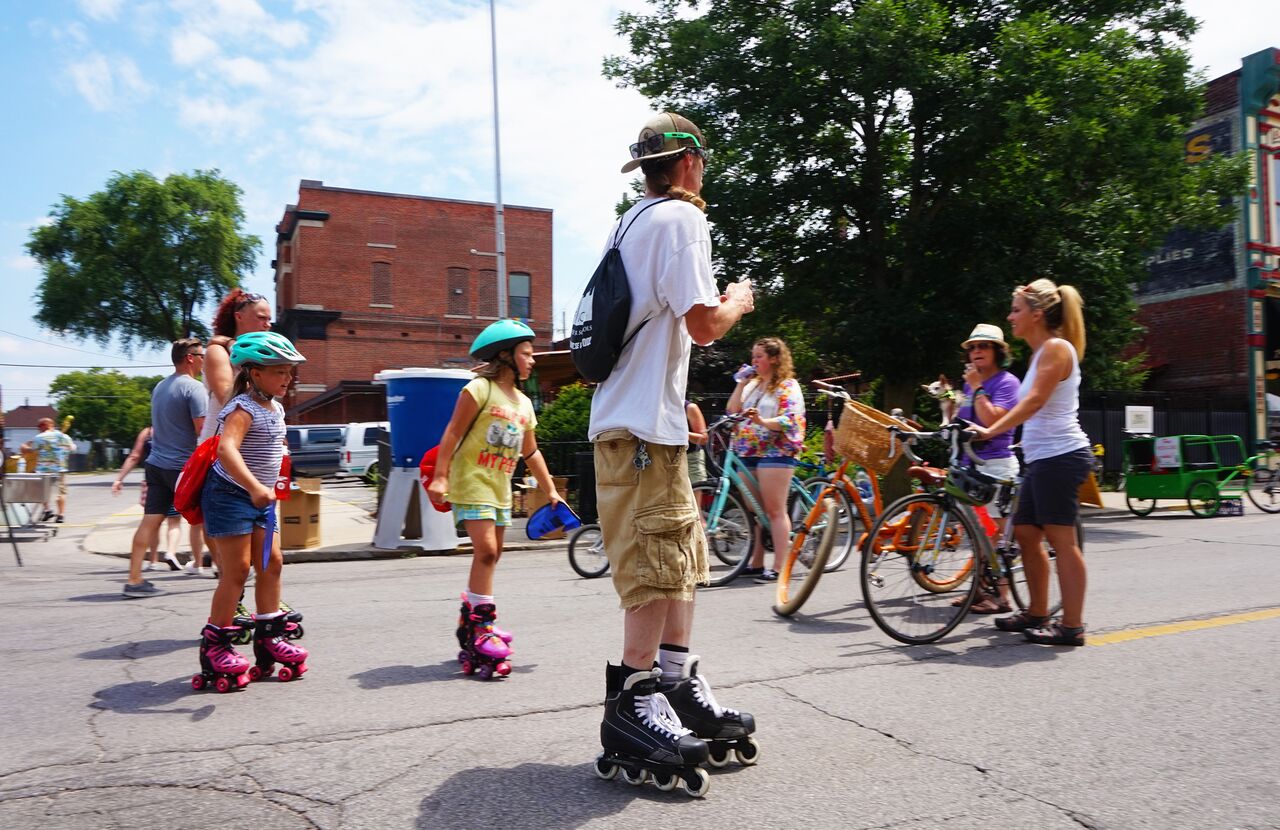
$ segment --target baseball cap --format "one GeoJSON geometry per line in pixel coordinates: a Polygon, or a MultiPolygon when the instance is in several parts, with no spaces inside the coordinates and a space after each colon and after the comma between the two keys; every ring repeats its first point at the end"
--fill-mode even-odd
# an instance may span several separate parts
{"type": "Polygon", "coordinates": [[[621,173],[627,173],[637,168],[644,161],[673,156],[691,147],[705,148],[701,131],[692,121],[677,114],[669,112],[664,112],[651,118],[640,131],[637,142],[630,147],[632,159],[622,166],[621,173]]]}

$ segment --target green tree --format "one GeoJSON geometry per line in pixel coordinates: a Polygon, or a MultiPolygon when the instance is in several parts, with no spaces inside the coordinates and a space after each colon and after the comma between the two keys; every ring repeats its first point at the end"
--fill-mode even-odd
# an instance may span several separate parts
{"type": "Polygon", "coordinates": [[[55,405],[60,417],[75,416],[70,432],[73,437],[89,440],[108,440],[123,446],[131,446],[138,432],[151,423],[151,391],[163,376],[131,377],[114,370],[92,369],[61,374],[55,377],[50,387],[50,394],[56,401],[55,405]]]}
{"type": "Polygon", "coordinates": [[[38,288],[36,321],[53,330],[106,345],[115,334],[127,350],[143,345],[163,346],[185,336],[207,337],[210,331],[194,316],[200,306],[216,302],[252,269],[261,240],[240,231],[244,221],[240,188],[214,171],[169,174],[162,182],[146,171],[114,174],[102,191],[81,200],[65,195],[51,211],[51,224],[34,229],[26,247],[45,273],[38,288]]]}
{"type": "Polygon", "coordinates": [[[537,440],[542,443],[561,442],[578,442],[587,440],[591,406],[592,390],[582,383],[576,382],[560,389],[556,398],[544,406],[538,417],[536,432],[537,440]]]}
{"type": "Polygon", "coordinates": [[[1115,362],[1137,335],[1131,285],[1145,277],[1144,259],[1173,225],[1220,226],[1230,220],[1229,198],[1243,190],[1244,159],[1219,159],[1204,165],[1184,165],[1183,134],[1201,107],[1201,92],[1182,45],[1197,25],[1175,0],[1009,0],[844,0],[722,0],[712,3],[653,0],[652,14],[621,14],[616,28],[628,41],[630,54],[605,60],[605,75],[695,119],[714,148],[704,190],[723,274],[751,278],[758,289],[757,320],[805,321],[819,370],[858,370],[885,378],[883,406],[911,407],[917,384],[942,372],[959,374],[959,344],[976,321],[1003,322],[1012,288],[1041,275],[1079,287],[1086,300],[1090,343],[1084,375],[1116,381],[1115,362]]]}

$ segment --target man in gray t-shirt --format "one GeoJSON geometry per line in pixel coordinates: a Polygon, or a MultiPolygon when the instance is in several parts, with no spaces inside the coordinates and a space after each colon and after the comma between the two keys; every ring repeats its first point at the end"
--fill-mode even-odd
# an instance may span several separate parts
{"type": "MultiPolygon", "coordinates": [[[[156,385],[152,395],[152,448],[145,464],[146,497],[143,518],[133,537],[129,578],[124,590],[124,597],[139,597],[158,593],[158,589],[141,577],[142,562],[147,547],[156,536],[167,512],[171,509],[178,475],[195,448],[205,415],[207,392],[196,378],[202,370],[204,351],[201,341],[194,338],[185,338],[174,342],[170,354],[176,371],[156,385]]],[[[193,526],[191,532],[193,562],[198,563],[204,551],[200,526],[193,526]]]]}

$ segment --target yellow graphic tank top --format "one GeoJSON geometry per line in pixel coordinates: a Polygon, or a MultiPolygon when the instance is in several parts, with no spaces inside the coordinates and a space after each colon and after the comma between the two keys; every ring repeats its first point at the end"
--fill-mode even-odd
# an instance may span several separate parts
{"type": "Polygon", "coordinates": [[[512,502],[511,479],[521,454],[525,432],[535,427],[537,422],[532,403],[520,390],[516,390],[518,401],[512,401],[496,384],[485,378],[475,378],[463,388],[478,405],[480,412],[454,454],[449,474],[448,493],[450,502],[457,504],[479,504],[510,509],[512,502]]]}

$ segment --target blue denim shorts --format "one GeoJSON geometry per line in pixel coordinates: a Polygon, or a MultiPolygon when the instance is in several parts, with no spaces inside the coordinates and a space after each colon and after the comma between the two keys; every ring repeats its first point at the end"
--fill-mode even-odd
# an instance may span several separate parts
{"type": "Polygon", "coordinates": [[[265,529],[267,512],[270,506],[261,508],[255,507],[246,491],[211,470],[206,479],[201,502],[204,517],[205,535],[214,538],[249,535],[255,526],[265,529]]]}
{"type": "Polygon", "coordinates": [[[773,456],[753,457],[738,457],[748,469],[754,470],[758,468],[794,468],[798,466],[798,462],[796,458],[791,456],[773,456]]]}

